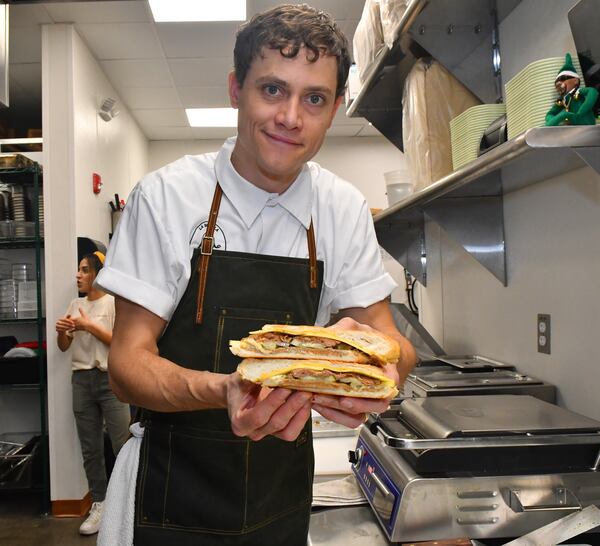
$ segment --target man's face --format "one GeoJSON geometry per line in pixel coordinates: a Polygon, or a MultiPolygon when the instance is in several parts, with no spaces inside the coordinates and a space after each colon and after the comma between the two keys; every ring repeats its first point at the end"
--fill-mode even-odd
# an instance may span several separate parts
{"type": "Polygon", "coordinates": [[[555,85],[558,92],[562,97],[571,91],[579,85],[579,79],[574,77],[562,76],[556,80],[555,85]]]}
{"type": "Polygon", "coordinates": [[[337,67],[335,57],[320,55],[316,62],[309,62],[306,58],[306,50],[302,47],[295,58],[284,58],[278,50],[264,48],[262,55],[253,60],[242,88],[238,83],[233,72],[228,79],[231,105],[238,110],[238,137],[232,157],[233,166],[246,179],[268,191],[284,191],[297,176],[305,162],[311,159],[319,150],[341,100],[335,96],[337,81],[337,67]]]}

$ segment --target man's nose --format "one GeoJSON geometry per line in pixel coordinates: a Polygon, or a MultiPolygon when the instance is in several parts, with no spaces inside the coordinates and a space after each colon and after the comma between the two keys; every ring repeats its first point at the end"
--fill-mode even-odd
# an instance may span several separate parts
{"type": "Polygon", "coordinates": [[[291,98],[282,103],[275,120],[278,124],[282,125],[289,130],[302,128],[302,122],[301,107],[299,99],[295,98],[291,98]]]}

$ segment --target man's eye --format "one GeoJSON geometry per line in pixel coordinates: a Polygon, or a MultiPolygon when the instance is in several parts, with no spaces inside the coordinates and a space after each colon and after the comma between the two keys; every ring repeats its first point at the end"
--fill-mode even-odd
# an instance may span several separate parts
{"type": "Polygon", "coordinates": [[[309,103],[312,105],[319,105],[323,103],[324,101],[323,97],[319,95],[310,95],[308,98],[309,103]]]}
{"type": "Polygon", "coordinates": [[[266,85],[264,88],[265,91],[267,95],[269,95],[274,96],[278,94],[279,90],[279,88],[275,85],[266,85]]]}

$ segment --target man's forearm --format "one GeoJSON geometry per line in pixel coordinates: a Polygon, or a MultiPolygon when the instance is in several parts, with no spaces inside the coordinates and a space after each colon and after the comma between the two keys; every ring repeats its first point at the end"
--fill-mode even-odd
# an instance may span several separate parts
{"type": "Polygon", "coordinates": [[[400,383],[401,385],[415,366],[418,360],[416,352],[413,346],[406,338],[402,336],[397,332],[388,332],[388,334],[396,339],[400,346],[400,359],[397,364],[400,383]]]}
{"type": "Polygon", "coordinates": [[[400,383],[401,385],[414,367],[418,359],[415,350],[412,345],[398,330],[394,321],[387,301],[383,300],[372,305],[366,308],[349,308],[340,311],[339,317],[350,317],[360,323],[366,324],[396,339],[400,346],[400,359],[397,365],[400,383]]]}
{"type": "Polygon", "coordinates": [[[186,369],[144,349],[122,353],[111,348],[109,359],[109,372],[111,387],[120,400],[155,411],[167,412],[190,411],[213,408],[226,408],[226,383],[228,376],[209,372],[186,369]]]}

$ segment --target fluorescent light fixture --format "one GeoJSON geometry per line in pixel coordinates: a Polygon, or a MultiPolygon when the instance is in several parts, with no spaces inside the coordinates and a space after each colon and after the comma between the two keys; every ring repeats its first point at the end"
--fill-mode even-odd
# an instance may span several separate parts
{"type": "Polygon", "coordinates": [[[237,110],[232,108],[187,108],[186,113],[190,126],[193,127],[237,127],[237,110]]]}
{"type": "Polygon", "coordinates": [[[246,0],[148,0],[155,22],[183,22],[188,21],[192,22],[205,21],[244,21],[246,18],[246,0]]]}

